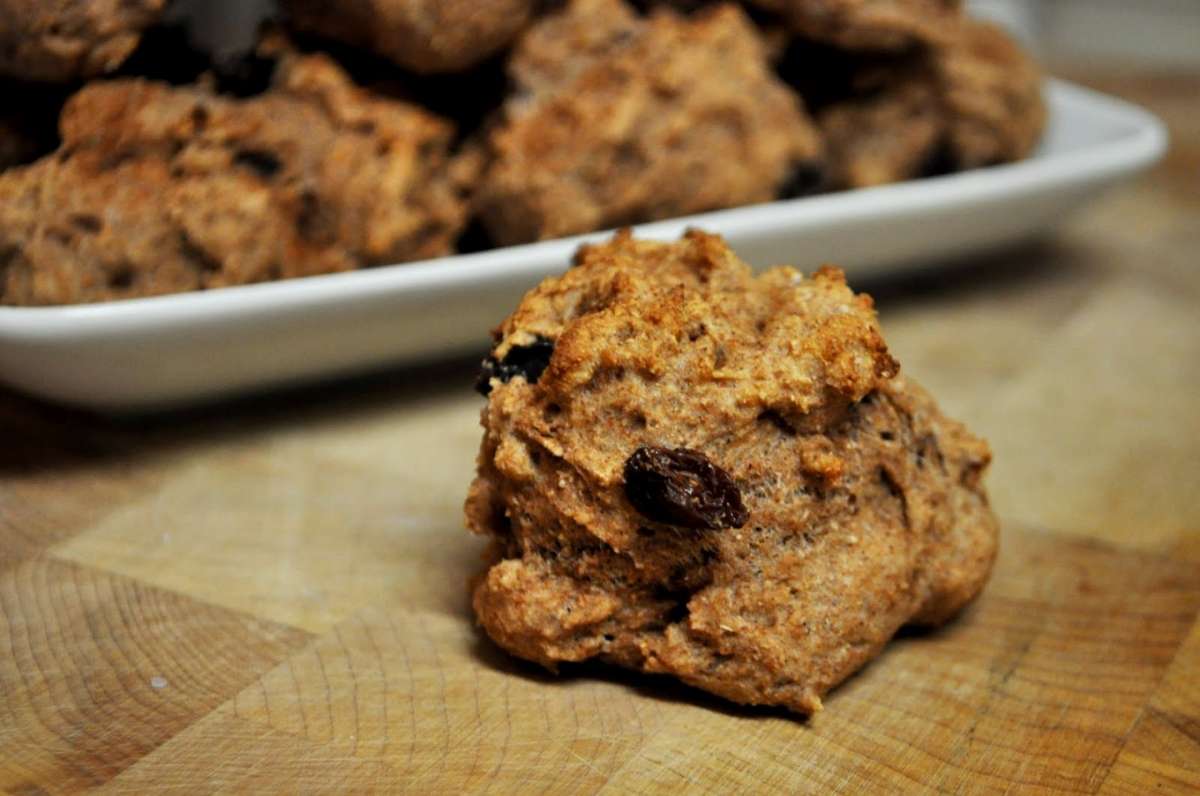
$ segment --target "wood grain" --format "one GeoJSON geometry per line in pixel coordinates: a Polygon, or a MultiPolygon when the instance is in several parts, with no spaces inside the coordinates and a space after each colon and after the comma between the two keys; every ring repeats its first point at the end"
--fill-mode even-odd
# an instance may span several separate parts
{"type": "Polygon", "coordinates": [[[320,426],[282,427],[276,431],[196,444],[160,466],[161,485],[107,514],[85,534],[78,534],[54,547],[55,555],[306,630],[323,632],[360,605],[401,600],[408,593],[450,594],[461,602],[466,564],[477,561],[483,544],[442,546],[437,540],[463,538],[461,515],[465,474],[470,473],[478,440],[478,398],[460,394],[453,399],[411,404],[405,412],[332,417],[320,426]],[[446,558],[432,561],[421,552],[434,549],[446,558]]]}
{"type": "Polygon", "coordinates": [[[387,791],[389,783],[397,783],[396,773],[384,762],[361,760],[350,754],[348,748],[332,743],[312,743],[261,725],[240,720],[227,708],[221,707],[150,753],[138,764],[95,790],[100,793],[346,793],[366,793],[387,791]]]}
{"type": "MultiPolygon", "coordinates": [[[[461,600],[456,608],[434,594],[395,604],[365,607],[231,692],[214,715],[189,727],[165,710],[153,724],[175,734],[171,742],[131,767],[122,764],[141,750],[106,744],[122,772],[108,787],[136,793],[149,783],[200,782],[231,792],[263,783],[264,767],[301,790],[357,788],[452,793],[488,788],[497,792],[671,792],[697,785],[717,791],[794,792],[799,781],[813,791],[1005,790],[1093,793],[1103,783],[1135,727],[1146,727],[1145,703],[1174,675],[1172,665],[1200,610],[1200,578],[1195,565],[1027,532],[1009,532],[993,584],[960,621],[937,633],[902,637],[879,660],[829,698],[826,710],[806,723],[776,711],[739,709],[670,682],[579,666],[556,678],[506,658],[478,635],[461,600]]],[[[148,682],[151,664],[129,680],[148,682]]],[[[81,688],[92,679],[80,677],[63,688],[81,688]]],[[[133,717],[121,717],[118,726],[141,726],[133,717]]],[[[440,561],[432,545],[426,547],[428,560],[440,561]]]]}
{"type": "Polygon", "coordinates": [[[31,786],[67,791],[103,783],[226,700],[257,673],[271,666],[307,640],[307,634],[244,615],[238,615],[120,577],[39,557],[0,573],[0,676],[4,697],[0,707],[0,788],[20,792],[31,786]]]}
{"type": "Polygon", "coordinates": [[[1176,144],[1165,166],[1072,219],[1050,241],[961,268],[873,285],[890,344],[908,372],[931,388],[948,410],[989,436],[997,455],[989,485],[1004,528],[999,568],[981,599],[953,624],[933,634],[902,634],[879,659],[828,697],[825,711],[805,722],[778,711],[739,708],[670,681],[581,665],[554,677],[502,654],[476,631],[466,603],[466,582],[480,564],[480,543],[461,529],[461,505],[478,441],[479,399],[468,392],[474,364],[458,362],[178,416],[110,421],[54,409],[0,391],[0,793],[23,794],[103,792],[726,793],[1191,793],[1200,790],[1200,406],[1200,224],[1200,117],[1195,107],[1200,75],[1120,76],[1097,83],[1148,103],[1171,123],[1176,144]]]}
{"type": "Polygon", "coordinates": [[[1132,794],[1143,793],[1153,782],[1160,790],[1169,789],[1200,791],[1200,622],[1198,622],[1179,651],[1165,678],[1142,713],[1119,757],[1105,781],[1101,792],[1107,794],[1125,793],[1132,794]]]}
{"type": "Polygon", "coordinates": [[[79,414],[40,406],[14,396],[0,403],[0,540],[0,572],[93,525],[117,507],[155,489],[158,471],[152,457],[139,449],[130,449],[123,438],[95,425],[79,414]]]}

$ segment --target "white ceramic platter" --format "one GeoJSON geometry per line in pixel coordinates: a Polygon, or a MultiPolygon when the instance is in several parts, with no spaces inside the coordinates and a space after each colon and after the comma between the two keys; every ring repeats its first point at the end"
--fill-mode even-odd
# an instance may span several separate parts
{"type": "MultiPolygon", "coordinates": [[[[605,238],[606,232],[355,272],[193,293],[79,306],[39,308],[0,307],[0,381],[38,397],[103,411],[138,411],[194,403],[271,386],[363,372],[485,348],[488,332],[541,277],[563,270],[580,242],[605,238]]],[[[826,261],[843,265],[851,279],[934,263],[968,261],[973,253],[1034,237],[1104,188],[1156,162],[1166,149],[1166,133],[1157,118],[1123,101],[1059,81],[1049,81],[1046,88],[1051,117],[1045,139],[1035,156],[1020,163],[893,185],[727,210],[639,226],[637,235],[671,240],[691,225],[723,234],[743,258],[758,266],[784,262],[810,269],[826,261]]]]}

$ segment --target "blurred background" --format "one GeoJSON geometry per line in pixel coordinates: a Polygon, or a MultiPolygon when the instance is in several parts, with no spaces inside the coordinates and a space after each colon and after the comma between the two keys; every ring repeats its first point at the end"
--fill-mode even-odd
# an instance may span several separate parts
{"type": "Polygon", "coordinates": [[[1043,58],[1081,62],[1089,61],[1110,63],[1115,59],[1172,67],[1200,66],[1200,3],[1195,0],[1143,0],[1131,3],[1126,0],[968,0],[968,7],[973,14],[999,21],[1014,31],[1043,58]]]}

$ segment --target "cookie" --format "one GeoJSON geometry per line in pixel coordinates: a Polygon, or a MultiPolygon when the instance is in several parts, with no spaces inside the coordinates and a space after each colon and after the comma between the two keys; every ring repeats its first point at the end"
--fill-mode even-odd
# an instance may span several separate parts
{"type": "Polygon", "coordinates": [[[337,66],[322,56],[284,58],[267,93],[246,100],[223,96],[197,86],[183,87],[132,79],[93,83],[70,99],[60,119],[63,144],[55,154],[0,176],[0,250],[7,255],[0,269],[0,301],[10,304],[61,304],[143,296],[331,272],[446,254],[465,221],[468,207],[458,186],[471,175],[458,174],[447,153],[453,126],[416,107],[372,95],[354,86],[337,66]]]}
{"type": "Polygon", "coordinates": [[[1041,90],[1042,72],[1035,62],[1003,28],[987,22],[963,20],[949,44],[936,50],[933,59],[949,121],[948,128],[949,147],[959,167],[968,168],[1018,160],[1030,154],[1039,141],[1046,122],[1046,109],[1041,90]]]}
{"type": "Polygon", "coordinates": [[[857,76],[852,97],[832,103],[817,113],[818,123],[827,144],[828,176],[837,187],[865,187],[933,174],[1017,161],[1029,155],[1040,139],[1047,115],[1041,92],[1041,74],[1035,63],[1006,33],[992,24],[963,20],[948,43],[914,55],[869,64],[857,76]]]}
{"type": "Polygon", "coordinates": [[[795,170],[820,159],[820,141],[801,101],[771,72],[764,48],[752,24],[737,7],[722,4],[687,17],[663,8],[641,18],[620,0],[572,0],[564,10],[539,22],[518,42],[509,67],[516,89],[503,108],[503,122],[486,137],[491,164],[477,194],[477,210],[494,240],[511,244],[774,199],[795,170]]]}
{"type": "Polygon", "coordinates": [[[946,153],[949,117],[942,101],[941,87],[923,55],[906,62],[902,60],[868,69],[859,74],[852,97],[828,105],[816,115],[827,149],[827,176],[833,186],[841,188],[857,188],[896,182],[922,176],[946,153]]]}
{"type": "Polygon", "coordinates": [[[39,0],[0,0],[0,74],[27,80],[62,82],[97,76],[115,70],[137,47],[142,31],[160,19],[166,0],[56,0],[50,3],[39,0]]]}
{"type": "Polygon", "coordinates": [[[838,269],[823,267],[809,278],[786,266],[755,276],[717,237],[692,230],[676,243],[639,241],[622,232],[607,244],[583,248],[573,269],[534,288],[498,329],[479,387],[488,395],[477,475],[466,500],[466,524],[492,540],[490,564],[473,585],[473,606],[484,631],[506,651],[548,667],[592,658],[641,671],[666,674],[739,703],[781,705],[804,714],[821,708],[821,696],[872,658],[905,624],[938,624],[952,617],[982,589],[995,557],[997,526],[981,482],[990,457],[987,445],[941,413],[927,393],[901,375],[882,338],[869,297],[852,294],[838,269]]]}
{"type": "Polygon", "coordinates": [[[282,0],[282,6],[288,12],[291,26],[300,31],[322,35],[355,46],[364,47],[409,69],[423,73],[442,73],[468,68],[507,46],[528,21],[535,5],[534,0],[368,0],[361,2],[337,4],[319,0],[282,0]]]}
{"type": "Polygon", "coordinates": [[[755,5],[779,14],[794,32],[847,49],[897,51],[925,44],[944,42],[949,37],[951,27],[961,16],[961,0],[750,0],[755,5]]]}

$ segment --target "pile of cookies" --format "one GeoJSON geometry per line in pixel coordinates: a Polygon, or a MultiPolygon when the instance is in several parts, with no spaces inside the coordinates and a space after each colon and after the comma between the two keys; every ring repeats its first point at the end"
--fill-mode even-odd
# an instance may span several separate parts
{"type": "Polygon", "coordinates": [[[346,270],[542,239],[823,191],[872,185],[1020,159],[1037,143],[1044,121],[1038,68],[1002,31],[963,16],[959,0],[748,0],[744,4],[690,0],[371,0],[349,4],[286,0],[254,54],[221,63],[186,47],[182,34],[163,23],[169,0],[0,1],[0,86],[10,100],[0,119],[0,303],[38,305],[103,301],[346,270]]]}

